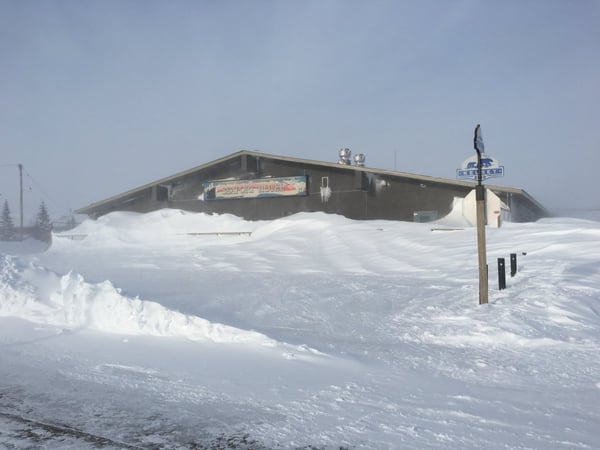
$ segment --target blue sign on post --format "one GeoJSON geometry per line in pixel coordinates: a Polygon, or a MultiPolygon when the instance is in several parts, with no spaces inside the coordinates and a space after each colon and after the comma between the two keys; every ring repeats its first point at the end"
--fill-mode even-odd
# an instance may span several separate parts
{"type": "MultiPolygon", "coordinates": [[[[504,177],[504,166],[500,166],[496,158],[486,155],[481,155],[481,161],[482,179],[486,179],[496,177],[504,177]]],[[[477,161],[477,156],[473,156],[463,161],[461,168],[457,169],[457,179],[470,179],[477,180],[478,176],[477,161]]]]}

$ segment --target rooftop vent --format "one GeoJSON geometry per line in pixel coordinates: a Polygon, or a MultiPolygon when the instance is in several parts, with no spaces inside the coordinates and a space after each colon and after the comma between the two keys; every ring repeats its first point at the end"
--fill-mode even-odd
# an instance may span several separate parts
{"type": "Polygon", "coordinates": [[[366,157],[364,154],[360,153],[354,156],[354,161],[356,166],[363,167],[365,166],[366,157]]]}
{"type": "Polygon", "coordinates": [[[346,148],[342,148],[339,152],[339,159],[338,163],[344,165],[351,165],[351,153],[350,149],[346,148]]]}

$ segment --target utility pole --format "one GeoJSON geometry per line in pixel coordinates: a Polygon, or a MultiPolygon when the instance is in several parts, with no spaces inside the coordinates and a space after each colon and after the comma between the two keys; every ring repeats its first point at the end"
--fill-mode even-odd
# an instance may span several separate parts
{"type": "Polygon", "coordinates": [[[23,168],[22,164],[18,164],[20,180],[20,240],[22,241],[24,237],[23,226],[23,179],[22,172],[23,168]]]}
{"type": "Polygon", "coordinates": [[[482,176],[481,155],[484,148],[480,125],[478,124],[475,129],[474,136],[474,148],[477,153],[477,160],[478,180],[476,188],[476,204],[477,226],[478,257],[479,265],[479,304],[488,304],[488,275],[486,255],[485,220],[485,189],[482,183],[482,176]]]}

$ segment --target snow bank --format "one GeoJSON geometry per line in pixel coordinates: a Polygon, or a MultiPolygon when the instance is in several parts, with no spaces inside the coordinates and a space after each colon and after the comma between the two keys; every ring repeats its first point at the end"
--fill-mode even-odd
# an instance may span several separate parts
{"type": "Polygon", "coordinates": [[[509,223],[486,231],[490,286],[489,305],[477,305],[477,243],[475,227],[462,227],[458,203],[452,213],[436,223],[453,228],[453,232],[432,232],[432,224],[391,221],[357,221],[321,213],[303,213],[271,221],[250,222],[234,217],[165,210],[148,214],[114,213],[83,224],[72,232],[86,236],[83,240],[56,239],[49,250],[37,255],[0,258],[0,317],[11,315],[34,322],[72,328],[82,327],[119,333],[182,337],[173,339],[129,339],[126,346],[116,337],[101,333],[54,333],[52,339],[32,340],[31,335],[47,336],[47,329],[7,318],[1,320],[0,346],[19,344],[19,351],[0,351],[3,404],[13,391],[15,410],[141,446],[154,442],[167,449],[205,447],[205,434],[228,436],[238,430],[270,448],[600,448],[598,401],[600,364],[600,227],[598,222],[564,218],[543,219],[535,223],[509,223]],[[497,287],[496,258],[508,258],[512,252],[518,255],[518,272],[501,292],[497,287]],[[202,235],[226,231],[251,232],[251,236],[202,235]],[[309,356],[313,347],[327,353],[327,359],[309,356]],[[211,342],[240,342],[244,345],[215,345],[211,342]],[[242,329],[256,329],[277,341],[242,329]],[[292,348],[283,341],[308,345],[292,348]],[[156,299],[160,304],[138,299],[156,299]]]}
{"type": "Polygon", "coordinates": [[[87,328],[105,332],[134,335],[168,336],[200,341],[210,341],[218,343],[251,343],[265,346],[272,346],[276,343],[262,334],[213,323],[198,317],[186,315],[168,309],[157,303],[128,297],[124,295],[108,281],[94,284],[87,283],[81,275],[71,272],[61,277],[34,264],[24,264],[15,257],[0,255],[0,316],[14,316],[33,322],[68,328],[87,328]]]}
{"type": "Polygon", "coordinates": [[[453,206],[449,214],[431,223],[441,226],[450,227],[471,227],[473,226],[466,218],[463,212],[463,206],[464,200],[463,198],[455,197],[453,201],[453,206]]]}
{"type": "Polygon", "coordinates": [[[81,240],[91,244],[100,243],[105,246],[151,242],[155,244],[171,245],[179,241],[185,242],[190,234],[207,233],[219,233],[252,232],[259,222],[250,222],[229,214],[215,215],[200,213],[193,213],[175,209],[163,209],[144,214],[131,212],[115,212],[102,216],[96,220],[87,220],[68,232],[55,234],[54,243],[63,243],[66,238],[81,240]]]}

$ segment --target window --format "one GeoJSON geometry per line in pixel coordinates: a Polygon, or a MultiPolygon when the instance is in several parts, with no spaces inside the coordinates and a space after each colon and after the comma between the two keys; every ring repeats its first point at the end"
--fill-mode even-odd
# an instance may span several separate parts
{"type": "Polygon", "coordinates": [[[435,210],[430,210],[428,211],[415,211],[413,214],[413,218],[414,222],[430,222],[438,219],[438,212],[435,210]]]}

